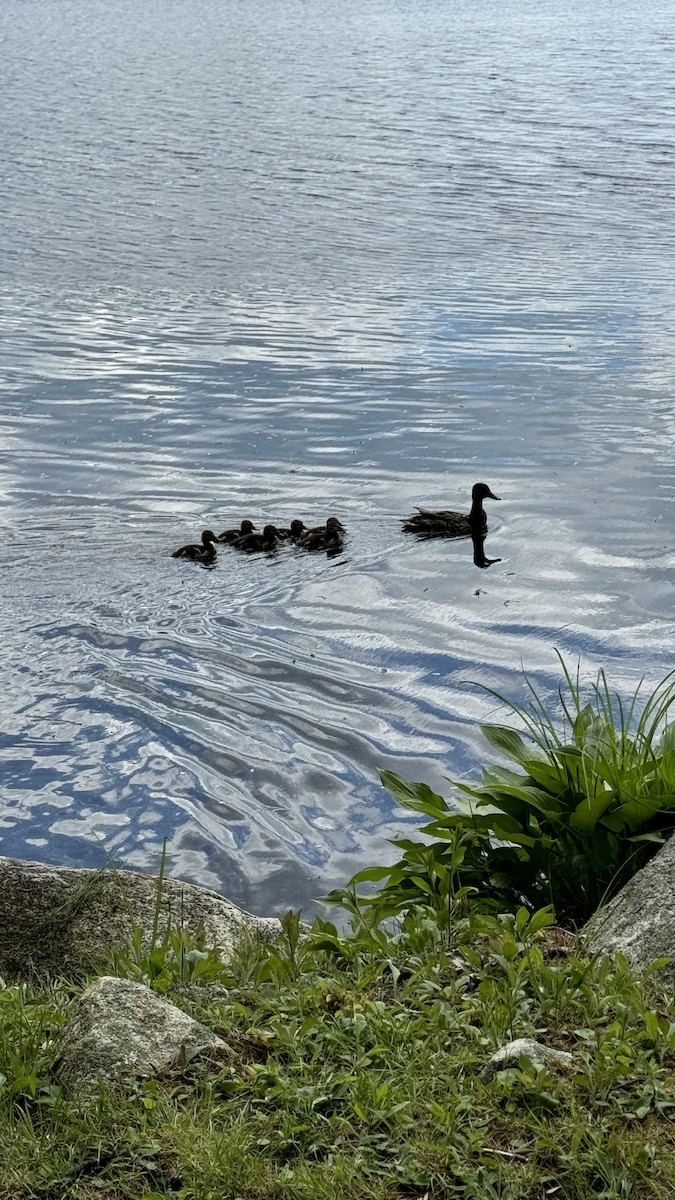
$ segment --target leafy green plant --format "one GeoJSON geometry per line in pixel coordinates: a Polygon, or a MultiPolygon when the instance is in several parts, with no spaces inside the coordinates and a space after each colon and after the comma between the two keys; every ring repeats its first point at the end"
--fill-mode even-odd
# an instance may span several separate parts
{"type": "Polygon", "coordinates": [[[408,782],[391,771],[381,774],[384,785],[401,805],[432,819],[421,831],[437,840],[430,845],[403,839],[394,843],[405,852],[395,866],[372,869],[356,874],[351,884],[386,881],[379,891],[361,902],[376,907],[380,918],[400,912],[414,904],[426,904],[444,921],[463,887],[494,911],[515,910],[523,903],[535,910],[552,904],[559,922],[572,928],[584,922],[649,860],[675,827],[675,725],[666,722],[675,697],[675,671],[666,676],[643,702],[640,684],[627,704],[611,690],[602,669],[584,700],[578,670],[573,675],[559,654],[564,680],[559,690],[559,712],[552,714],[529,680],[530,704],[521,705],[491,691],[522,722],[523,733],[504,725],[483,725],[482,731],[490,745],[519,769],[498,765],[484,768],[480,785],[457,783],[452,807],[425,784],[408,782]]]}
{"type": "Polygon", "coordinates": [[[201,925],[194,936],[179,921],[175,924],[168,920],[160,937],[160,922],[164,885],[166,858],[166,838],[163,844],[157,881],[152,926],[148,939],[143,928],[136,922],[132,908],[128,906],[131,933],[127,947],[112,952],[112,969],[117,976],[140,982],[160,993],[168,991],[175,985],[216,983],[227,985],[229,978],[217,947],[205,948],[205,931],[201,925]]]}
{"type": "Polygon", "coordinates": [[[8,987],[0,980],[0,1097],[9,1097],[16,1105],[39,1097],[39,1103],[49,1103],[60,1089],[50,1087],[49,1070],[63,1022],[63,1015],[36,997],[28,983],[8,987]]]}
{"type": "Polygon", "coordinates": [[[144,984],[161,993],[169,991],[174,986],[184,984],[208,984],[217,983],[227,987],[229,976],[216,947],[205,948],[204,929],[200,929],[194,937],[183,927],[167,927],[163,939],[146,946],[141,929],[134,927],[127,949],[113,952],[112,963],[114,972],[118,977],[131,979],[144,984]]]}

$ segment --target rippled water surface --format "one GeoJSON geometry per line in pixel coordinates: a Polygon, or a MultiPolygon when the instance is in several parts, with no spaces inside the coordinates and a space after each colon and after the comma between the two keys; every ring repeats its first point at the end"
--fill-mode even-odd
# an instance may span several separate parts
{"type": "Polygon", "coordinates": [[[0,631],[3,667],[0,700],[0,852],[73,865],[98,865],[108,853],[126,865],[155,868],[166,836],[171,872],[215,887],[258,912],[305,905],[363,865],[392,854],[386,842],[406,825],[377,780],[383,766],[446,789],[445,777],[475,772],[483,754],[478,722],[497,710],[476,682],[522,698],[523,666],[546,693],[558,682],[554,646],[591,672],[602,662],[620,689],[673,668],[675,295],[673,23],[671,3],[535,3],[258,0],[87,0],[5,0],[0,10],[3,75],[0,109],[0,631]],[[212,571],[168,557],[177,544],[242,519],[317,522],[334,512],[349,529],[344,555],[331,560],[290,551],[245,558],[223,547],[212,571]],[[479,478],[503,498],[490,506],[489,569],[475,567],[470,543],[405,539],[397,519],[418,503],[464,509],[479,478]]]}

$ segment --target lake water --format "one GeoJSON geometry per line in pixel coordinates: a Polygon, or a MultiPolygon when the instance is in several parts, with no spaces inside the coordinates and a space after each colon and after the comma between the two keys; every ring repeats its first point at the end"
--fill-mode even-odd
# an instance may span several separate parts
{"type": "Polygon", "coordinates": [[[156,870],[165,837],[171,873],[212,886],[259,913],[304,906],[361,867],[394,855],[386,840],[407,827],[377,778],[388,767],[447,791],[447,778],[474,774],[485,754],[477,722],[499,711],[477,683],[522,699],[524,671],[548,695],[559,679],[555,647],[591,676],[601,663],[621,691],[674,667],[675,339],[675,30],[670,2],[557,3],[426,0],[255,0],[5,0],[0,10],[3,75],[0,91],[0,640],[0,853],[71,865],[121,864],[156,870]],[[169,558],[175,545],[242,519],[315,522],[335,513],[350,531],[343,556],[239,556],[223,547],[213,571],[169,558]],[[406,539],[397,521],[416,504],[467,509],[472,483],[483,478],[503,500],[491,505],[486,554],[502,561],[477,570],[469,543],[406,539]]]}

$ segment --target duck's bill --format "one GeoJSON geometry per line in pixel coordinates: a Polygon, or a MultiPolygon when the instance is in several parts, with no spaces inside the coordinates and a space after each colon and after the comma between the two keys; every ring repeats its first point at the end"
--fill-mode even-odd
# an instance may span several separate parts
{"type": "Polygon", "coordinates": [[[501,498],[497,496],[490,490],[486,493],[488,497],[496,500],[501,500],[501,498]]]}

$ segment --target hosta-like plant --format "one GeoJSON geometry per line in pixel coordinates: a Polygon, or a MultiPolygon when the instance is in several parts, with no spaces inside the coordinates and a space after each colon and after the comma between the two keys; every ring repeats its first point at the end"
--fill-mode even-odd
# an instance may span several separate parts
{"type": "Polygon", "coordinates": [[[565,682],[559,690],[559,710],[551,715],[532,684],[530,704],[521,707],[492,692],[520,719],[522,732],[505,725],[486,725],[481,728],[490,745],[513,764],[485,767],[480,785],[457,783],[451,805],[424,784],[408,782],[392,772],[383,772],[382,781],[400,805],[431,818],[421,832],[436,839],[431,845],[406,840],[394,843],[405,852],[396,866],[358,873],[352,883],[376,879],[383,885],[378,893],[365,899],[384,915],[402,911],[414,903],[425,902],[440,912],[455,887],[471,887],[487,906],[514,909],[524,903],[535,910],[551,903],[560,923],[580,926],[650,858],[675,827],[675,724],[667,724],[668,711],[675,700],[675,672],[671,673],[645,698],[639,685],[627,705],[611,690],[602,669],[584,699],[577,670],[573,675],[559,655],[565,682]]]}

